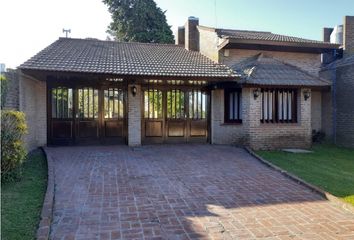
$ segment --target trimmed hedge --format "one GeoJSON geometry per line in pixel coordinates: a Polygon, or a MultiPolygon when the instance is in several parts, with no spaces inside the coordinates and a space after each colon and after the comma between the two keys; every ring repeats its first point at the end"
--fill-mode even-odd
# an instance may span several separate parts
{"type": "Polygon", "coordinates": [[[27,132],[27,126],[25,122],[25,114],[22,112],[11,110],[2,110],[1,113],[1,178],[2,178],[9,173],[18,167],[22,164],[25,158],[27,153],[23,143],[22,138],[27,132]]]}

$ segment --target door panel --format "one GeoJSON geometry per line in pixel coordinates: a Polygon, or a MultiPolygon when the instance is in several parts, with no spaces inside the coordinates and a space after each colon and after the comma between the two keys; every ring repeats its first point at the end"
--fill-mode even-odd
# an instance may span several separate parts
{"type": "Polygon", "coordinates": [[[124,138],[125,132],[124,133],[125,119],[125,94],[122,88],[115,87],[111,87],[103,90],[104,104],[103,102],[104,109],[103,124],[102,135],[103,133],[102,140],[106,143],[113,143],[124,142],[124,138]]]}
{"type": "Polygon", "coordinates": [[[185,90],[175,87],[177,88],[170,88],[165,90],[149,89],[144,90],[144,96],[143,100],[144,110],[144,117],[142,125],[142,133],[143,143],[161,143],[165,142],[170,143],[199,142],[207,142],[208,136],[207,105],[208,107],[207,97],[207,93],[200,90],[185,90]]]}
{"type": "Polygon", "coordinates": [[[208,132],[207,109],[208,101],[206,93],[200,90],[191,90],[188,94],[188,100],[189,98],[188,107],[189,111],[188,126],[189,135],[188,137],[188,141],[195,142],[207,142],[208,132]]]}
{"type": "Polygon", "coordinates": [[[99,102],[98,89],[91,87],[85,87],[77,89],[77,110],[76,115],[77,131],[76,142],[80,144],[81,143],[99,143],[99,102]]]}
{"type": "Polygon", "coordinates": [[[163,94],[162,90],[156,89],[144,89],[143,99],[144,111],[143,116],[144,114],[144,119],[142,125],[142,137],[144,143],[162,143],[163,141],[164,124],[163,115],[163,94]]]}
{"type": "Polygon", "coordinates": [[[74,123],[73,114],[73,88],[62,87],[60,86],[49,89],[49,93],[50,113],[51,116],[49,124],[49,137],[50,135],[49,143],[54,144],[65,145],[70,144],[74,141],[73,134],[73,121],[74,123]]]}

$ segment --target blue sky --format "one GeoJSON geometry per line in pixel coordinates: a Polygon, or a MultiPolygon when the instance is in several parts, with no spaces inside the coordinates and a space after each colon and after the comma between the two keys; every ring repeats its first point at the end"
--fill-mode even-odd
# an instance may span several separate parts
{"type": "Polygon", "coordinates": [[[287,0],[180,0],[176,1],[166,0],[155,0],[163,10],[167,10],[166,14],[169,24],[174,25],[183,24],[188,16],[195,16],[199,17],[201,25],[212,26],[223,28],[257,30],[271,31],[275,33],[284,34],[317,40],[321,40],[323,26],[333,26],[337,24],[341,24],[344,15],[354,15],[354,0],[297,0],[293,1],[287,0]]]}
{"type": "MultiPolygon", "coordinates": [[[[354,0],[297,0],[293,1],[285,0],[155,0],[160,8],[166,11],[167,20],[175,33],[178,26],[183,25],[189,15],[199,17],[201,25],[226,28],[251,30],[270,31],[276,33],[312,39],[321,40],[322,27],[327,26],[334,26],[342,23],[343,15],[354,15],[354,0]]],[[[62,28],[71,28],[70,38],[85,38],[89,37],[101,39],[106,39],[106,30],[111,19],[106,6],[99,0],[1,0],[0,9],[1,9],[0,20],[1,33],[0,42],[0,63],[5,63],[7,67],[15,68],[22,63],[59,38],[64,36],[62,28]]]]}

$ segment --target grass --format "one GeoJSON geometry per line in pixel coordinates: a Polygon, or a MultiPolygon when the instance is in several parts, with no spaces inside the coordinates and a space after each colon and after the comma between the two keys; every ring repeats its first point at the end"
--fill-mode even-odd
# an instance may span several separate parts
{"type": "Polygon", "coordinates": [[[41,210],[46,188],[47,180],[47,165],[45,157],[42,151],[38,150],[28,155],[27,159],[23,165],[23,174],[20,180],[15,182],[7,182],[2,185],[1,208],[1,239],[8,239],[15,240],[19,239],[23,240],[30,239],[35,239],[36,230],[39,223],[41,210]]]}
{"type": "Polygon", "coordinates": [[[351,203],[354,207],[354,149],[343,148],[332,145],[324,144],[319,145],[314,145],[312,149],[314,153],[304,153],[300,154],[288,153],[280,151],[257,151],[257,153],[265,159],[287,171],[296,175],[304,180],[321,188],[326,191],[331,193],[336,196],[341,198],[345,201],[351,203]]]}

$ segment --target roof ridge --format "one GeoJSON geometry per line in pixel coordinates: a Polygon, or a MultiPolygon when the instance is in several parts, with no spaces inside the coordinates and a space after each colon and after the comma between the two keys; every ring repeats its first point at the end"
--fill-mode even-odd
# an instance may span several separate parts
{"type": "Polygon", "coordinates": [[[122,44],[126,44],[149,45],[161,45],[177,47],[183,47],[181,46],[176,44],[170,43],[153,43],[135,42],[127,42],[111,40],[104,40],[93,38],[73,38],[59,37],[58,41],[59,40],[67,40],[84,41],[89,41],[104,42],[117,43],[122,44]]]}

